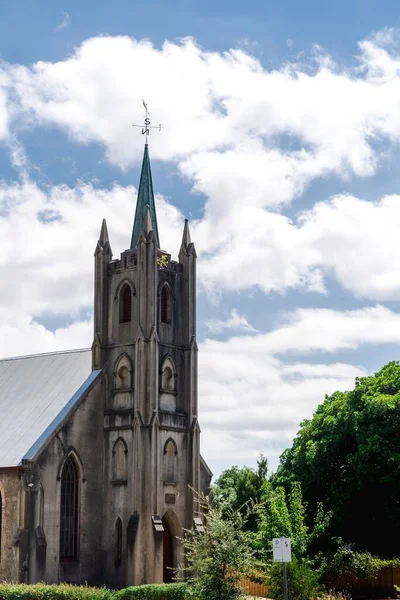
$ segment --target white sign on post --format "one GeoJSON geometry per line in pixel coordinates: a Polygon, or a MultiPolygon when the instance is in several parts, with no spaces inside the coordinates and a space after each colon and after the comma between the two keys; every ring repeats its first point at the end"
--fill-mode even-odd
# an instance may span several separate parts
{"type": "Polygon", "coordinates": [[[291,542],[290,538],[280,537],[282,538],[273,538],[273,558],[274,562],[291,562],[291,542]]]}

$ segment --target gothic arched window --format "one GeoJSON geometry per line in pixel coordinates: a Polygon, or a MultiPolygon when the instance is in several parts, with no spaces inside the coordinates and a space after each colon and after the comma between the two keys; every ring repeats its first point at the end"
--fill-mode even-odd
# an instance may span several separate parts
{"type": "Polygon", "coordinates": [[[163,323],[170,324],[172,319],[172,303],[171,292],[169,287],[166,283],[162,288],[161,293],[160,304],[160,308],[161,322],[163,323]]]}
{"type": "Polygon", "coordinates": [[[78,469],[74,458],[70,455],[65,462],[62,470],[61,479],[61,495],[60,518],[60,560],[76,560],[78,556],[79,513],[79,482],[78,469]]]}
{"type": "Polygon", "coordinates": [[[113,481],[122,483],[127,481],[127,457],[128,451],[127,446],[125,442],[121,437],[115,443],[113,448],[112,455],[113,464],[112,467],[112,473],[113,481]]]}
{"type": "Polygon", "coordinates": [[[114,385],[115,389],[127,389],[131,387],[132,381],[132,366],[130,361],[128,357],[124,354],[117,359],[114,369],[114,385]]]}
{"type": "Polygon", "coordinates": [[[162,390],[171,392],[175,391],[176,384],[175,377],[175,372],[174,365],[171,359],[168,357],[164,362],[162,367],[161,382],[161,386],[162,390]]]}
{"type": "Polygon", "coordinates": [[[177,451],[177,447],[173,439],[171,437],[166,443],[164,447],[164,481],[170,482],[174,482],[176,477],[176,473],[177,451]]]}
{"type": "Polygon", "coordinates": [[[125,284],[122,288],[120,293],[119,300],[120,323],[130,322],[132,317],[132,291],[129,285],[125,284]]]}
{"type": "Polygon", "coordinates": [[[119,517],[116,521],[115,528],[115,561],[118,565],[122,560],[122,522],[120,518],[119,517]]]}
{"type": "Polygon", "coordinates": [[[2,555],[2,534],[3,516],[3,506],[2,495],[0,491],[0,561],[1,563],[2,555]]]}

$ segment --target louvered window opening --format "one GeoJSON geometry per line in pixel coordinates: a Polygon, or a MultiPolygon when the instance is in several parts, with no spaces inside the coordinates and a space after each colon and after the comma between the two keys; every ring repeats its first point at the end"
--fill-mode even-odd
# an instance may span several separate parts
{"type": "Polygon", "coordinates": [[[69,457],[66,462],[62,471],[61,484],[60,536],[60,560],[77,560],[78,556],[78,475],[76,464],[72,457],[69,457]]]}
{"type": "Polygon", "coordinates": [[[121,317],[120,321],[123,323],[131,321],[132,311],[132,295],[130,287],[127,284],[122,291],[121,298],[122,304],[121,317]]]}
{"type": "Polygon", "coordinates": [[[170,295],[166,285],[162,288],[161,295],[161,322],[169,324],[171,322],[170,313],[170,295]]]}

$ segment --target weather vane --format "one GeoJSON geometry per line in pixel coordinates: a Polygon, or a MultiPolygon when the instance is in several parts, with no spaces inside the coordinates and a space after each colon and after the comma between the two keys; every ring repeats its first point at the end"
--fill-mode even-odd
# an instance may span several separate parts
{"type": "Polygon", "coordinates": [[[141,125],[132,124],[133,127],[140,127],[142,130],[142,135],[146,135],[146,145],[148,142],[148,136],[150,132],[149,129],[154,128],[152,129],[157,129],[161,132],[161,123],[157,126],[151,126],[150,115],[147,104],[144,100],[142,100],[143,104],[144,107],[146,112],[145,113],[144,125],[145,126],[141,125]]]}

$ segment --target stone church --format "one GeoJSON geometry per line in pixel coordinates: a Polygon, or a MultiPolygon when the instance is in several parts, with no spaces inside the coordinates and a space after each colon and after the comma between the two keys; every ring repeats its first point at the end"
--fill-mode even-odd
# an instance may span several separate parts
{"type": "Polygon", "coordinates": [[[183,528],[202,528],[201,516],[197,515],[194,490],[208,491],[212,474],[200,454],[200,430],[198,418],[196,319],[196,254],[186,220],[178,260],[174,261],[160,246],[148,148],[146,143],[130,248],[113,260],[105,219],[95,251],[94,316],[94,338],[91,350],[68,351],[0,360],[0,579],[32,583],[37,581],[103,584],[115,587],[172,580],[173,569],[182,559],[181,537],[183,528]]]}

